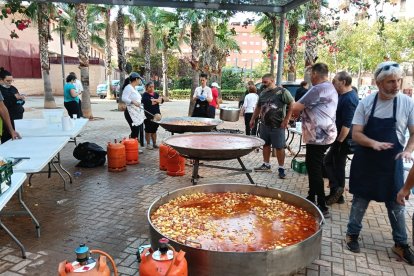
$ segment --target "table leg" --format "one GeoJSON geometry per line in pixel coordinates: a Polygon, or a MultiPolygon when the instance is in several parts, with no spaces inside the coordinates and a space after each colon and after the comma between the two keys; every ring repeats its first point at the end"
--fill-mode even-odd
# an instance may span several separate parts
{"type": "Polygon", "coordinates": [[[23,200],[22,193],[22,187],[20,187],[18,191],[18,195],[19,201],[22,206],[26,211],[28,214],[32,219],[35,225],[37,234],[37,237],[40,237],[40,225],[38,221],[34,216],[30,210],[26,205],[23,200]]]}
{"type": "Polygon", "coordinates": [[[194,163],[193,161],[193,168],[192,177],[191,181],[193,185],[196,185],[199,177],[198,173],[199,167],[199,160],[197,159],[193,159],[194,163]]]}
{"type": "Polygon", "coordinates": [[[20,248],[21,250],[23,260],[24,259],[26,259],[26,253],[25,249],[23,245],[13,234],[1,221],[1,218],[0,220],[0,226],[13,240],[20,248]]]}
{"type": "MultiPolygon", "coordinates": [[[[243,171],[247,171],[247,169],[244,164],[241,160],[240,157],[237,157],[237,159],[243,170],[243,171]]],[[[255,184],[252,178],[248,172],[245,173],[251,184],[255,184]]]]}
{"type": "Polygon", "coordinates": [[[67,190],[66,187],[66,180],[65,178],[58,168],[55,164],[56,163],[52,162],[52,166],[54,167],[56,171],[62,179],[64,183],[64,188],[65,192],[67,190]]]}
{"type": "Polygon", "coordinates": [[[297,159],[296,158],[299,154],[301,150],[302,146],[302,140],[300,136],[299,147],[298,151],[292,159],[291,164],[291,168],[293,168],[293,160],[297,159]]]}
{"type": "Polygon", "coordinates": [[[59,152],[57,156],[58,160],[58,164],[61,169],[69,176],[70,182],[72,185],[73,181],[71,174],[62,166],[61,161],[60,154],[59,152]]]}

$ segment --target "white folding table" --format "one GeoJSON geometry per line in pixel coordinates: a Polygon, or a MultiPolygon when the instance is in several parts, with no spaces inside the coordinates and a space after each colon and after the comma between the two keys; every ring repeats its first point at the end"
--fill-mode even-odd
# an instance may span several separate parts
{"type": "Polygon", "coordinates": [[[76,138],[85,127],[89,120],[84,118],[80,118],[75,120],[74,121],[74,128],[64,131],[61,123],[51,124],[47,124],[47,127],[45,128],[34,130],[24,127],[26,124],[30,124],[30,122],[37,119],[30,119],[14,120],[20,122],[16,124],[16,131],[23,137],[65,137],[69,137],[76,143],[76,138]]]}
{"type": "MultiPolygon", "coordinates": [[[[22,186],[27,177],[26,173],[22,173],[14,172],[11,177],[11,185],[4,193],[0,195],[0,211],[2,210],[16,192],[18,192],[18,196],[21,206],[25,209],[22,213],[29,215],[32,219],[35,225],[38,237],[40,237],[40,225],[37,220],[29,209],[24,202],[22,196],[22,186]]],[[[20,248],[22,253],[22,257],[26,259],[26,255],[24,246],[2,222],[1,219],[1,215],[8,215],[8,213],[0,213],[0,226],[16,243],[20,248]]],[[[22,212],[9,212],[13,215],[19,214],[22,212]]]]}
{"type": "Polygon", "coordinates": [[[20,161],[13,166],[13,172],[21,172],[31,174],[29,178],[29,183],[31,183],[31,178],[33,174],[42,173],[49,173],[49,178],[52,171],[50,166],[53,166],[64,182],[64,187],[66,191],[66,179],[60,171],[58,167],[69,176],[70,182],[72,184],[72,177],[68,171],[61,165],[60,152],[69,140],[69,136],[62,137],[23,137],[22,139],[14,140],[10,140],[5,143],[0,145],[0,156],[13,158],[20,161]],[[47,164],[49,167],[48,171],[42,171],[47,164]]]}

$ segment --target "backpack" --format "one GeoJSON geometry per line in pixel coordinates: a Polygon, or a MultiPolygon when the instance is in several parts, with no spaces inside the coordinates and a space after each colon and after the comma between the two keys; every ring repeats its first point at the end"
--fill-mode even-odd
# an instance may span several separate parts
{"type": "Polygon", "coordinates": [[[104,165],[106,161],[106,156],[107,152],[101,147],[95,143],[85,142],[86,143],[81,143],[77,145],[73,152],[73,155],[76,159],[81,160],[76,166],[77,167],[82,167],[91,168],[104,165]]]}

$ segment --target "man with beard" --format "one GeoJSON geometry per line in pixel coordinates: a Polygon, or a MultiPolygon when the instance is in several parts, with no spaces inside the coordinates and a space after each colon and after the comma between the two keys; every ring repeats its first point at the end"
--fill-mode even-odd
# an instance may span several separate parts
{"type": "Polygon", "coordinates": [[[375,71],[374,76],[379,91],[361,100],[356,110],[353,120],[352,140],[358,144],[351,165],[349,187],[353,197],[345,241],[348,249],[353,252],[360,253],[359,236],[362,226],[362,220],[370,201],[385,202],[392,231],[392,236],[395,244],[391,250],[409,264],[414,266],[414,255],[407,242],[407,234],[405,220],[405,207],[397,203],[397,194],[403,186],[403,159],[411,160],[411,154],[414,149],[414,102],[407,96],[399,92],[403,72],[398,63],[388,61],[380,64],[375,71]],[[406,146],[405,134],[408,128],[410,137],[406,146]]]}
{"type": "Polygon", "coordinates": [[[256,118],[261,114],[260,136],[265,142],[263,149],[263,159],[264,163],[259,167],[255,168],[255,171],[264,171],[271,172],[271,167],[270,162],[271,146],[276,149],[276,154],[279,166],[278,171],[279,178],[284,179],[286,176],[284,167],[285,155],[285,131],[292,113],[291,108],[294,102],[294,100],[289,91],[280,87],[276,87],[273,75],[269,74],[265,74],[262,78],[262,85],[264,88],[259,97],[257,104],[250,121],[250,128],[254,127],[256,118]],[[286,115],[286,108],[289,104],[289,110],[286,115]]]}

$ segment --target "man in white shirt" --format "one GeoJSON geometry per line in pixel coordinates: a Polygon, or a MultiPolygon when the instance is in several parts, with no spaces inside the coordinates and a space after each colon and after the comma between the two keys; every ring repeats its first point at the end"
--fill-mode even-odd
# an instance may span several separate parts
{"type": "Polygon", "coordinates": [[[200,80],[201,86],[197,87],[194,92],[193,97],[193,101],[195,101],[195,105],[192,117],[201,117],[208,118],[208,108],[209,104],[213,99],[211,88],[207,86],[207,82],[208,78],[207,74],[203,73],[201,74],[200,75],[200,80]]]}

